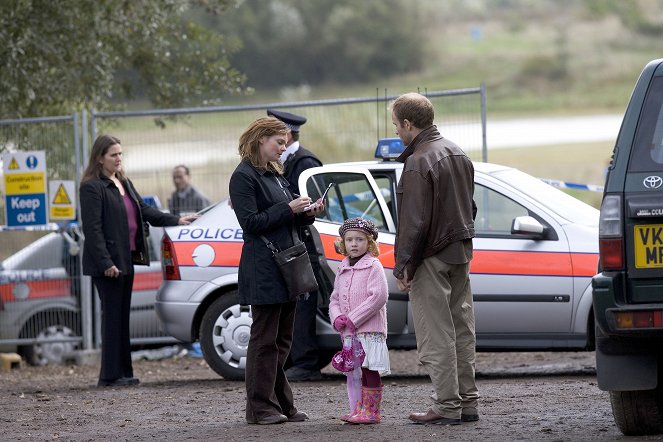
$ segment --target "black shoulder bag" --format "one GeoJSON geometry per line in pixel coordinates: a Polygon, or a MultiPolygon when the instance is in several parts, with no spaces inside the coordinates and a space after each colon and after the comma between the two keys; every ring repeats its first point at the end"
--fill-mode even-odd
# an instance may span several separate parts
{"type": "Polygon", "coordinates": [[[294,225],[291,232],[293,239],[293,246],[281,251],[269,240],[261,234],[261,238],[272,252],[275,260],[285,281],[289,295],[291,300],[295,300],[301,295],[319,290],[304,242],[299,240],[294,230],[294,225]]]}

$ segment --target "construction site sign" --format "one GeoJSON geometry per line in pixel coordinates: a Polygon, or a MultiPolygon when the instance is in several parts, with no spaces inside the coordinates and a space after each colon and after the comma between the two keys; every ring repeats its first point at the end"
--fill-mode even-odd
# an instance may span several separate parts
{"type": "Polygon", "coordinates": [[[19,151],[8,153],[3,153],[2,157],[3,163],[3,172],[5,188],[5,218],[8,226],[13,227],[43,225],[47,223],[46,185],[46,162],[45,151],[19,151]]]}

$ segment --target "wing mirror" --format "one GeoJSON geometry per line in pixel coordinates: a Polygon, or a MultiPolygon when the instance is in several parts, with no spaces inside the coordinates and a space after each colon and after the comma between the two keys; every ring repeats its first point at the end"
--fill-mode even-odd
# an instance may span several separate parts
{"type": "Polygon", "coordinates": [[[532,234],[541,235],[544,231],[544,227],[538,220],[533,217],[529,216],[519,216],[514,219],[512,224],[511,231],[512,234],[532,234]]]}

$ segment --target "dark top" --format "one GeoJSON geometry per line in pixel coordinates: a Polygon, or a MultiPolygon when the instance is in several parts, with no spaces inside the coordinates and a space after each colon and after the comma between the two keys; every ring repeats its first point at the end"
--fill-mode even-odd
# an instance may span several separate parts
{"type": "Polygon", "coordinates": [[[179,191],[173,192],[169,201],[169,209],[172,214],[180,216],[186,213],[190,214],[195,213],[210,205],[210,201],[193,186],[189,185],[185,191],[184,191],[181,196],[179,191]]]}
{"type": "Polygon", "coordinates": [[[296,152],[288,156],[284,164],[284,176],[289,184],[288,188],[292,194],[300,195],[298,180],[301,173],[305,170],[314,167],[322,166],[322,163],[312,152],[300,145],[296,152]]]}
{"type": "Polygon", "coordinates": [[[281,250],[293,245],[293,227],[298,230],[298,226],[312,224],[315,218],[302,213],[294,215],[288,204],[293,198],[287,188],[287,184],[283,178],[269,171],[260,170],[243,160],[237,167],[230,178],[229,188],[230,198],[238,220],[243,230],[243,244],[239,268],[239,302],[243,305],[275,304],[289,302],[290,296],[272,253],[259,236],[263,235],[281,250]]]}
{"type": "Polygon", "coordinates": [[[130,180],[123,181],[124,188],[135,204],[138,228],[136,232],[136,252],[131,252],[127,214],[121,193],[110,178],[104,176],[84,182],[80,187],[80,199],[82,226],[85,237],[83,260],[83,274],[95,277],[105,276],[103,272],[114,265],[125,275],[133,273],[133,264],[149,265],[149,257],[148,242],[143,228],[144,220],[155,226],[170,226],[178,224],[179,217],[158,210],[144,203],[130,180]]]}

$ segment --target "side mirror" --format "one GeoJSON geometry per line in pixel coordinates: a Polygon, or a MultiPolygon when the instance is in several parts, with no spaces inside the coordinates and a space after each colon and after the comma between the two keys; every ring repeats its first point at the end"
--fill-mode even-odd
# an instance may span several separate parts
{"type": "Polygon", "coordinates": [[[512,234],[532,234],[541,235],[544,231],[544,227],[538,220],[533,217],[529,216],[519,216],[514,219],[512,224],[511,231],[512,234]]]}

